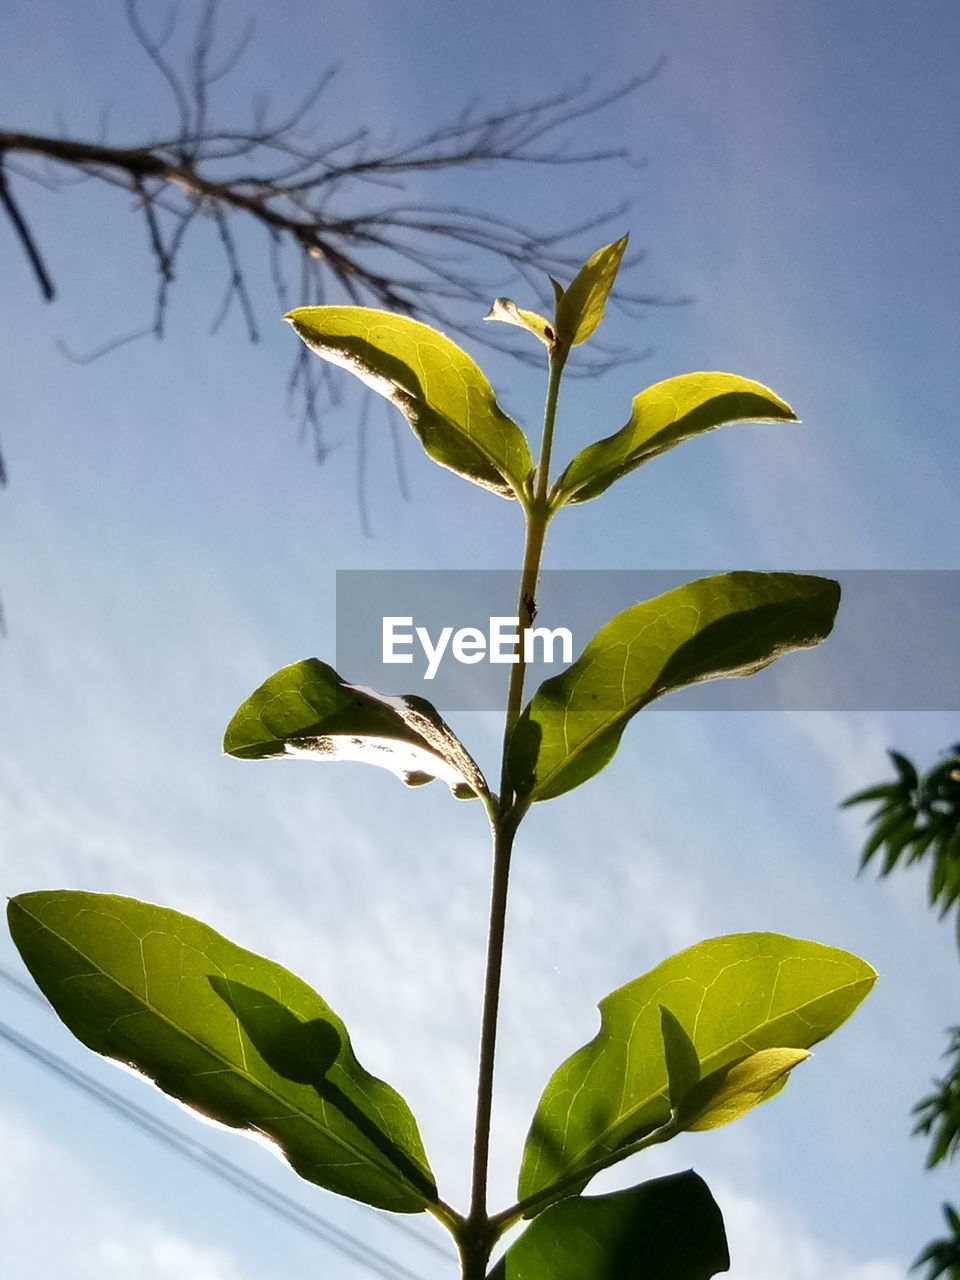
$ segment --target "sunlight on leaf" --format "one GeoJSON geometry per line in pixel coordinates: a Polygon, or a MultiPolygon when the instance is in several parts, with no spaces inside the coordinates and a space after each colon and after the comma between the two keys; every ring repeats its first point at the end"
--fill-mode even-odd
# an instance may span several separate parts
{"type": "Polygon", "coordinates": [[[544,1204],[574,1189],[582,1171],[623,1158],[634,1144],[671,1121],[670,1078],[665,1057],[660,1009],[668,1009],[695,1048],[704,1078],[690,1107],[693,1121],[708,1119],[711,1104],[717,1106],[717,1122],[724,1107],[752,1106],[775,1090],[779,1077],[805,1055],[788,1052],[810,1048],[843,1024],[873,986],[877,973],[855,955],[821,944],[768,933],[749,933],[716,938],[688,948],[600,1001],[601,1031],[557,1070],[544,1091],[527,1139],[519,1183],[520,1200],[536,1196],[544,1204]],[[713,1074],[736,1062],[743,1068],[724,1077],[713,1074]],[[777,1050],[773,1057],[756,1058],[763,1050],[777,1050]]]}
{"type": "Polygon", "coordinates": [[[459,799],[490,796],[483,775],[462,744],[428,701],[415,696],[389,698],[343,682],[333,668],[317,659],[308,659],[281,669],[256,690],[238,709],[225,732],[224,752],[245,759],[296,757],[325,761],[352,761],[382,766],[413,787],[441,778],[459,799]]]}
{"type": "Polygon", "coordinates": [[[740,1117],[779,1091],[791,1070],[811,1055],[807,1049],[776,1047],[757,1052],[713,1072],[685,1095],[679,1109],[676,1121],[679,1129],[693,1132],[718,1128],[740,1117]]]}
{"type": "Polygon", "coordinates": [[[349,306],[318,306],[297,308],[285,317],[303,340],[320,357],[355,374],[367,386],[394,404],[403,414],[428,453],[436,462],[504,498],[521,496],[534,466],[527,442],[519,427],[502,411],[486,377],[470,356],[442,333],[416,320],[375,309],[349,306]]]}
{"type": "Polygon", "coordinates": [[[528,803],[557,797],[586,781],[602,769],[614,755],[627,722],[645,705],[669,692],[706,680],[750,675],[783,654],[816,645],[830,633],[839,601],[839,587],[834,581],[809,575],[738,572],[698,580],[629,608],[604,625],[569,669],[542,684],[515,727],[509,749],[509,772],[515,791],[528,803]]]}
{"type": "Polygon", "coordinates": [[[367,1073],[356,1059],[344,1024],[314,990],[281,966],[240,947],[201,922],[172,910],[123,897],[67,891],[22,894],[8,904],[10,932],[31,974],[68,1028],[91,1050],[134,1067],[175,1098],[223,1124],[270,1138],[301,1177],[343,1195],[396,1212],[420,1213],[438,1199],[414,1118],[402,1098],[389,1086],[367,1073]]]}
{"type": "Polygon", "coordinates": [[[555,337],[554,329],[548,321],[536,312],[519,308],[510,298],[501,297],[495,299],[490,311],[484,318],[485,321],[498,321],[514,325],[526,329],[549,347],[553,344],[555,337]]]}
{"type": "Polygon", "coordinates": [[[648,387],[634,398],[630,420],[620,431],[590,445],[577,454],[555,484],[551,499],[553,506],[587,501],[597,496],[617,480],[645,462],[679,444],[725,424],[742,421],[767,422],[798,420],[789,405],[760,383],[728,373],[704,372],[679,375],[648,387]]]}
{"type": "Polygon", "coordinates": [[[617,241],[604,247],[591,256],[568,287],[558,296],[556,311],[556,329],[559,342],[569,347],[581,344],[591,337],[602,320],[607,300],[616,278],[629,237],[625,236],[617,241]]]}
{"type": "Polygon", "coordinates": [[[676,1110],[682,1101],[700,1081],[700,1064],[696,1049],[680,1022],[669,1009],[661,1005],[659,1009],[660,1015],[660,1031],[663,1042],[665,1062],[668,1080],[668,1100],[672,1110],[676,1110]]]}

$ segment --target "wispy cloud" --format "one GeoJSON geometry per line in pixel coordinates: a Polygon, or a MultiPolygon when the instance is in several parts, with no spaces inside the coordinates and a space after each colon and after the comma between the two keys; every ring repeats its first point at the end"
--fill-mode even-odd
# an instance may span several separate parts
{"type": "Polygon", "coordinates": [[[858,1261],[827,1250],[785,1209],[736,1192],[724,1186],[713,1187],[715,1196],[723,1208],[732,1261],[731,1274],[738,1280],[813,1280],[903,1280],[904,1265],[896,1260],[882,1258],[858,1261]]]}
{"type": "Polygon", "coordinates": [[[125,1280],[134,1275],[140,1280],[239,1280],[241,1273],[235,1261],[216,1250],[202,1246],[151,1227],[141,1228],[129,1227],[124,1231],[104,1237],[97,1249],[91,1275],[125,1280]]]}
{"type": "Polygon", "coordinates": [[[43,1140],[13,1111],[0,1110],[0,1147],[4,1151],[0,1171],[0,1214],[5,1222],[4,1235],[5,1266],[8,1274],[42,1276],[69,1275],[72,1280],[123,1280],[134,1275],[139,1280],[239,1280],[242,1274],[237,1262],[227,1251],[179,1235],[153,1222],[133,1219],[117,1210],[107,1197],[98,1196],[88,1170],[78,1167],[69,1148],[43,1140]],[[39,1199],[56,1206],[56,1230],[37,1231],[31,1212],[39,1199]]]}

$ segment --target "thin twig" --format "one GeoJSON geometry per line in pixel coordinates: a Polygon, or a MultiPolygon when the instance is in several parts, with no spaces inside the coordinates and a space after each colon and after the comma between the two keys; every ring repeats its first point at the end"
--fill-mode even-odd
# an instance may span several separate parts
{"type": "Polygon", "coordinates": [[[24,217],[20,211],[9,188],[6,178],[3,153],[0,151],[0,202],[10,221],[29,261],[44,300],[48,302],[52,301],[56,295],[56,290],[46,268],[35,240],[24,217]]]}
{"type": "MultiPolygon", "coordinates": [[[[504,264],[503,290],[519,275],[541,303],[546,275],[567,278],[580,264],[573,245],[624,211],[610,208],[590,219],[537,233],[501,214],[450,203],[429,203],[417,199],[422,178],[433,172],[507,164],[588,164],[626,157],[623,147],[567,147],[570,128],[633,94],[659,72],[659,64],[621,84],[595,93],[588,80],[535,101],[487,111],[472,103],[453,120],[412,137],[375,139],[363,124],[328,138],[315,108],[337,73],[336,64],[327,68],[291,108],[274,112],[264,96],[253,93],[250,121],[214,120],[211,88],[234,70],[250,39],[250,26],[224,52],[218,51],[216,0],[199,7],[191,48],[179,64],[168,51],[177,20],[174,8],[155,11],[133,0],[124,0],[132,36],[170,92],[175,126],[128,147],[109,144],[105,116],[96,139],[70,136],[64,125],[55,136],[0,130],[0,158],[16,176],[56,190],[75,180],[101,182],[133,195],[158,272],[151,321],[79,355],[60,344],[72,359],[87,363],[142,337],[163,338],[184,235],[192,225],[213,229],[228,274],[224,294],[210,322],[213,332],[223,326],[236,300],[250,341],[258,341],[259,328],[247,279],[251,264],[241,228],[254,223],[266,231],[269,275],[281,306],[342,301],[394,310],[525,361],[537,358],[485,327],[464,322],[462,303],[488,307],[492,258],[504,264]],[[300,296],[291,299],[286,274],[300,263],[300,296]]],[[[321,461],[331,449],[321,427],[320,405],[337,401],[337,375],[298,348],[288,384],[291,404],[321,461]]],[[[0,167],[0,200],[45,300],[52,300],[56,288],[0,167]]],[[[632,355],[597,345],[570,373],[590,374],[632,355]]],[[[673,301],[648,293],[621,292],[614,300],[633,310],[673,301]]],[[[395,423],[391,428],[400,477],[395,423]]]]}

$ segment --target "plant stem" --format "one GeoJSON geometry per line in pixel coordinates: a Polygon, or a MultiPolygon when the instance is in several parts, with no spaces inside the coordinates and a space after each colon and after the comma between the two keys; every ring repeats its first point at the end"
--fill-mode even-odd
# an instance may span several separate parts
{"type": "Polygon", "coordinates": [[[549,375],[535,493],[526,507],[526,535],[518,604],[519,630],[518,661],[512,668],[509,686],[505,720],[500,787],[501,813],[507,813],[514,799],[508,775],[507,756],[510,736],[520,715],[526,666],[525,657],[524,634],[532,624],[536,611],[536,590],[546,532],[551,516],[547,498],[550,461],[561,377],[567,354],[566,349],[553,349],[550,356],[549,375]]]}
{"type": "Polygon", "coordinates": [[[525,505],[526,533],[518,603],[519,633],[518,660],[512,667],[505,718],[499,805],[492,822],[494,844],[490,910],[480,1043],[470,1211],[458,1236],[463,1280],[483,1280],[493,1243],[497,1237],[487,1213],[487,1187],[495,1059],[510,863],[515,833],[523,811],[514,808],[514,796],[508,773],[508,752],[510,737],[521,711],[525,673],[524,638],[536,615],[536,589],[550,512],[547,500],[548,476],[559,389],[566,351],[551,350],[550,370],[535,494],[525,505]]]}
{"type": "Polygon", "coordinates": [[[537,475],[536,503],[541,507],[545,507],[548,488],[551,453],[560,383],[568,352],[566,347],[554,347],[550,354],[548,391],[546,401],[540,454],[537,475]]]}
{"type": "Polygon", "coordinates": [[[532,624],[536,611],[536,589],[548,521],[548,517],[534,505],[527,516],[526,539],[518,602],[519,634],[517,662],[512,666],[508,694],[504,728],[500,785],[500,815],[509,814],[514,798],[508,771],[508,752],[510,737],[521,712],[526,665],[524,647],[524,635],[532,624]]]}
{"type": "Polygon", "coordinates": [[[574,1173],[567,1174],[534,1195],[529,1196],[489,1219],[490,1226],[496,1238],[522,1218],[532,1209],[537,1212],[568,1194],[576,1194],[582,1185],[601,1172],[624,1159],[650,1147],[670,1140],[681,1131],[673,1114],[666,1122],[634,1142],[578,1168],[574,1173]]]}
{"type": "Polygon", "coordinates": [[[494,838],[494,858],[481,1031],[471,1201],[465,1236],[461,1243],[464,1280],[483,1278],[494,1237],[490,1235],[486,1201],[496,1039],[501,980],[509,870],[514,833],[513,824],[508,825],[501,816],[497,821],[494,838]]]}

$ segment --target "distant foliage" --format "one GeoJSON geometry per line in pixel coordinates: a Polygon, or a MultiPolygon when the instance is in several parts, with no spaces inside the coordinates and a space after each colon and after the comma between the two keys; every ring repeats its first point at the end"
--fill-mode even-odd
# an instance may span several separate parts
{"type": "MultiPolygon", "coordinates": [[[[960,742],[947,751],[939,763],[923,776],[907,757],[896,751],[888,752],[898,777],[893,781],[872,786],[845,799],[842,808],[862,803],[880,802],[867,822],[872,830],[861,853],[861,870],[879,854],[884,855],[879,874],[885,878],[897,865],[906,866],[926,860],[929,871],[928,895],[930,906],[938,908],[941,919],[960,903],[960,742]]],[[[934,1091],[920,1100],[912,1111],[916,1119],[914,1132],[930,1138],[927,1168],[954,1159],[960,1148],[960,1026],[949,1028],[950,1041],[944,1056],[950,1060],[950,1068],[942,1078],[934,1079],[934,1091]]],[[[914,1269],[928,1265],[926,1280],[948,1274],[951,1280],[960,1280],[960,1217],[951,1205],[943,1206],[950,1236],[932,1242],[914,1262],[914,1269]]],[[[960,909],[956,914],[957,943],[960,948],[960,909]]]]}

